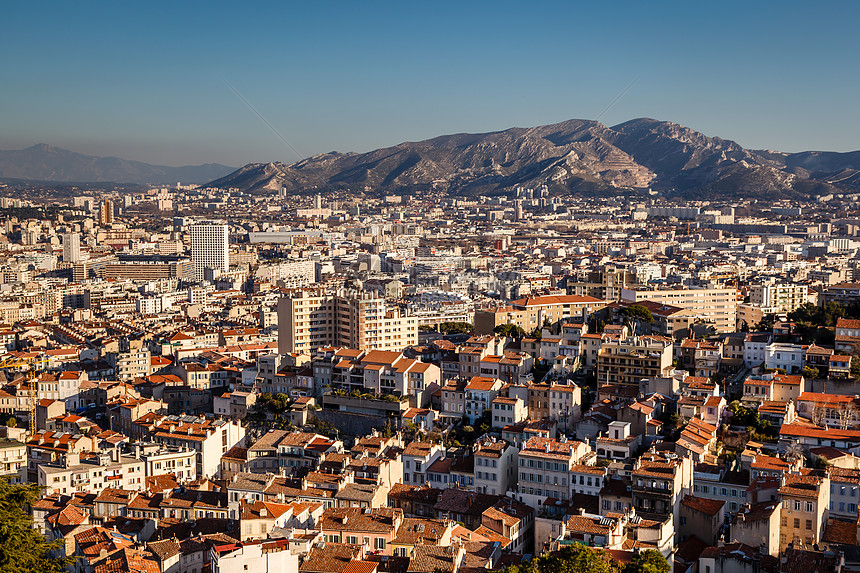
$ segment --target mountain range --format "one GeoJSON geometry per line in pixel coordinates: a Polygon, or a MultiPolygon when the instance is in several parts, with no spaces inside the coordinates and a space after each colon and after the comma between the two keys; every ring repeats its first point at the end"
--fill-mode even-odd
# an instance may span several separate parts
{"type": "Polygon", "coordinates": [[[44,144],[38,144],[23,150],[0,150],[0,178],[8,178],[60,182],[104,182],[150,184],[204,183],[231,173],[236,168],[218,164],[174,167],[155,165],[112,157],[100,157],[81,154],[44,144]]]}
{"type": "Polygon", "coordinates": [[[609,128],[597,121],[577,120],[530,128],[513,128],[492,133],[446,135],[419,142],[409,142],[365,153],[323,153],[289,165],[281,163],[252,163],[208,184],[214,187],[233,187],[256,193],[269,193],[285,188],[290,192],[327,189],[391,193],[443,189],[454,195],[502,194],[521,186],[533,188],[545,183],[553,192],[608,193],[631,189],[655,189],[671,196],[691,198],[806,198],[816,195],[860,189],[860,151],[845,153],[812,151],[795,153],[746,149],[732,141],[708,136],[675,123],[640,117],[609,128]]]}
{"type": "Polygon", "coordinates": [[[323,153],[295,163],[252,163],[237,169],[218,164],[178,167],[159,166],[116,158],[84,155],[42,144],[18,151],[0,151],[0,177],[61,182],[104,182],[166,184],[179,181],[267,194],[286,188],[290,192],[329,190],[375,193],[418,192],[441,188],[454,195],[505,194],[520,186],[533,188],[546,183],[553,193],[605,194],[650,189],[681,198],[792,198],[803,199],[822,194],[860,190],[860,151],[844,153],[813,151],[794,153],[745,149],[734,141],[710,137],[676,123],[640,118],[609,127],[596,121],[575,119],[555,124],[528,128],[514,128],[490,133],[445,135],[424,141],[409,142],[364,153],[323,153]]]}

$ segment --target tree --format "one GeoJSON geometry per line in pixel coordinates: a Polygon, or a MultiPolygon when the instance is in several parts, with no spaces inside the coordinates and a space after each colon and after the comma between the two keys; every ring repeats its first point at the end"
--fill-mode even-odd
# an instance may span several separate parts
{"type": "Polygon", "coordinates": [[[807,379],[815,379],[819,378],[820,372],[818,368],[808,365],[803,367],[802,373],[803,377],[807,379]]]}
{"type": "Polygon", "coordinates": [[[588,331],[592,333],[600,333],[604,331],[606,325],[605,321],[595,314],[592,314],[588,319],[588,331]]]}
{"type": "Polygon", "coordinates": [[[631,563],[624,569],[624,573],[669,573],[671,568],[666,558],[659,552],[653,549],[649,549],[635,554],[631,563]]]}
{"type": "Polygon", "coordinates": [[[4,573],[21,573],[37,571],[51,573],[58,573],[66,571],[66,567],[74,563],[77,558],[73,556],[61,558],[52,557],[53,552],[62,548],[62,540],[50,542],[37,530],[33,528],[33,519],[24,508],[39,500],[41,489],[37,484],[9,484],[7,480],[0,478],[0,570],[4,573]]]}
{"type": "Polygon", "coordinates": [[[390,438],[393,434],[391,420],[387,418],[382,433],[384,438],[390,438]]]}
{"type": "Polygon", "coordinates": [[[731,420],[732,425],[737,426],[752,426],[758,428],[759,426],[759,417],[756,411],[742,405],[738,400],[734,400],[729,405],[729,409],[732,415],[731,420]]]}
{"type": "Polygon", "coordinates": [[[620,567],[605,551],[577,544],[563,546],[556,551],[544,553],[522,566],[507,568],[506,573],[617,573],[621,571],[620,567]]]}
{"type": "Polygon", "coordinates": [[[11,428],[15,428],[17,425],[17,421],[16,417],[12,416],[7,422],[7,427],[11,428]]]}
{"type": "Polygon", "coordinates": [[[837,415],[840,429],[845,430],[849,429],[857,418],[857,410],[853,403],[842,403],[837,410],[837,415]]]}
{"type": "Polygon", "coordinates": [[[788,314],[788,318],[797,324],[796,332],[804,343],[812,342],[826,345],[833,344],[835,334],[832,328],[839,318],[860,318],[860,305],[853,303],[846,306],[834,302],[830,302],[825,305],[819,306],[809,303],[804,304],[788,314]]]}
{"type": "Polygon", "coordinates": [[[816,403],[813,407],[811,414],[811,421],[815,424],[819,426],[824,426],[827,417],[827,413],[828,407],[824,404],[816,403]]]}
{"type": "Polygon", "coordinates": [[[471,334],[474,330],[472,323],[462,322],[443,322],[439,324],[439,332],[446,334],[471,334]]]}
{"type": "Polygon", "coordinates": [[[791,442],[787,447],[785,454],[786,458],[792,461],[802,458],[804,454],[803,448],[800,444],[796,442],[791,442]]]}
{"type": "Polygon", "coordinates": [[[501,324],[494,328],[493,332],[501,336],[510,337],[516,339],[520,339],[526,336],[526,332],[522,328],[516,325],[512,324],[501,324]]]}
{"type": "Polygon", "coordinates": [[[763,332],[769,332],[773,330],[774,325],[776,321],[776,314],[769,313],[764,315],[760,321],[755,327],[756,331],[763,332]]]}
{"type": "Polygon", "coordinates": [[[641,323],[654,324],[654,317],[649,309],[641,305],[634,304],[621,309],[620,313],[624,318],[624,322],[632,334],[637,334],[639,324],[641,323]]]}
{"type": "Polygon", "coordinates": [[[860,379],[860,353],[855,349],[851,355],[851,359],[849,369],[850,375],[856,379],[860,379]]]}

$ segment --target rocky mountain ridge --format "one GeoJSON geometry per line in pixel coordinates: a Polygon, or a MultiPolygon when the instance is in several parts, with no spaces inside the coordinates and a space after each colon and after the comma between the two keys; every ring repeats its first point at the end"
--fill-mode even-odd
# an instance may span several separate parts
{"type": "Polygon", "coordinates": [[[801,197],[860,188],[860,152],[840,153],[811,151],[792,154],[745,149],[734,141],[711,137],[675,123],[640,117],[609,128],[596,121],[574,119],[550,125],[478,134],[452,134],[417,142],[407,142],[365,153],[324,153],[293,164],[274,163],[248,164],[231,174],[211,182],[210,186],[231,187],[258,193],[274,192],[284,187],[291,192],[330,189],[392,193],[439,189],[462,195],[508,193],[518,186],[535,187],[546,183],[555,193],[606,193],[650,189],[681,197],[801,197]]]}

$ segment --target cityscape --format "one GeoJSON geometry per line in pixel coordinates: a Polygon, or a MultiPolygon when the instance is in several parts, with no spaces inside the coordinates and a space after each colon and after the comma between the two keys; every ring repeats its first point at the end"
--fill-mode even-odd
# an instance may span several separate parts
{"type": "MultiPolygon", "coordinates": [[[[463,76],[463,102],[453,102],[415,78],[460,77],[428,55],[459,22],[434,14],[367,7],[367,13],[345,7],[331,24],[331,46],[317,46],[321,65],[351,49],[367,69],[335,68],[354,84],[354,100],[334,100],[324,73],[304,62],[270,70],[264,89],[225,64],[222,86],[196,85],[200,117],[180,105],[189,86],[176,84],[143,106],[94,81],[91,107],[76,101],[77,79],[60,100],[32,84],[29,70],[45,65],[39,46],[5,71],[12,87],[2,101],[11,118],[0,149],[0,572],[139,573],[845,573],[860,571],[860,165],[854,79],[832,85],[848,105],[830,128],[802,86],[782,104],[823,121],[789,136],[763,111],[732,122],[717,108],[657,105],[654,75],[674,73],[689,54],[661,51],[651,75],[593,89],[609,99],[594,110],[579,89],[562,117],[536,115],[549,84],[525,107],[515,87],[504,106],[463,76]],[[349,20],[371,27],[413,22],[414,53],[380,55],[368,33],[353,37],[349,20]],[[293,97],[281,82],[290,71],[307,81],[305,126],[294,109],[272,111],[270,91],[293,97]],[[374,132],[361,109],[352,125],[338,115],[368,95],[391,106],[374,132]],[[221,135],[204,116],[229,100],[221,135]],[[70,127],[40,120],[52,105],[63,107],[70,127]],[[391,95],[373,91],[379,69],[391,74],[391,95]],[[439,102],[398,96],[414,82],[439,102]],[[379,62],[416,61],[399,75],[379,62]]],[[[107,39],[76,39],[60,62],[91,50],[109,78],[122,77],[112,65],[122,56],[166,85],[173,72],[197,73],[182,59],[205,34],[195,26],[180,38],[129,5],[113,16],[138,17],[112,55],[107,39]],[[135,43],[151,31],[169,47],[135,43]]],[[[483,54],[494,22],[547,17],[570,8],[539,5],[533,13],[488,15],[478,6],[463,9],[462,21],[477,26],[476,38],[451,40],[466,54],[483,54]]],[[[243,29],[250,15],[234,14],[240,46],[209,46],[213,54],[248,61],[247,74],[290,51],[262,51],[262,39],[243,29]]],[[[324,9],[268,7],[288,20],[303,41],[323,30],[324,9]]],[[[502,53],[536,61],[542,75],[564,58],[544,43],[581,41],[563,36],[502,53]]],[[[175,25],[228,20],[226,5],[206,15],[176,8],[175,25]]],[[[750,107],[768,99],[754,77],[739,75],[733,89],[749,87],[750,107]]],[[[749,9],[772,41],[787,42],[782,32],[765,26],[770,14],[749,9]]],[[[681,18],[673,7],[658,6],[645,18],[681,18]]],[[[20,7],[21,32],[34,29],[35,13],[20,7]]],[[[707,96],[706,80],[691,71],[691,91],[707,96]]],[[[639,38],[632,5],[621,28],[639,38]]],[[[823,20],[824,6],[806,14],[813,29],[823,20]]],[[[99,24],[66,14],[85,33],[99,24]]],[[[59,33],[61,7],[44,26],[59,33]]],[[[788,24],[805,25],[799,11],[788,24]]]]}

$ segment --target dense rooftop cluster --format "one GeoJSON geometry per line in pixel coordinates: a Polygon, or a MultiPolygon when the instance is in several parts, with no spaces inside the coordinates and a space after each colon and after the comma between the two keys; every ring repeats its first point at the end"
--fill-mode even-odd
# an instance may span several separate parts
{"type": "Polygon", "coordinates": [[[860,353],[860,225],[853,196],[824,197],[805,203],[669,203],[652,193],[604,200],[551,196],[546,188],[518,189],[512,197],[454,198],[441,191],[376,199],[337,194],[260,197],[229,190],[184,186],[62,199],[50,194],[0,198],[0,386],[0,473],[10,481],[38,483],[45,495],[31,507],[35,525],[66,554],[81,556],[74,571],[230,572],[237,571],[454,573],[501,569],[571,545],[600,547],[621,564],[651,549],[680,571],[847,571],[860,566],[860,353]]]}

